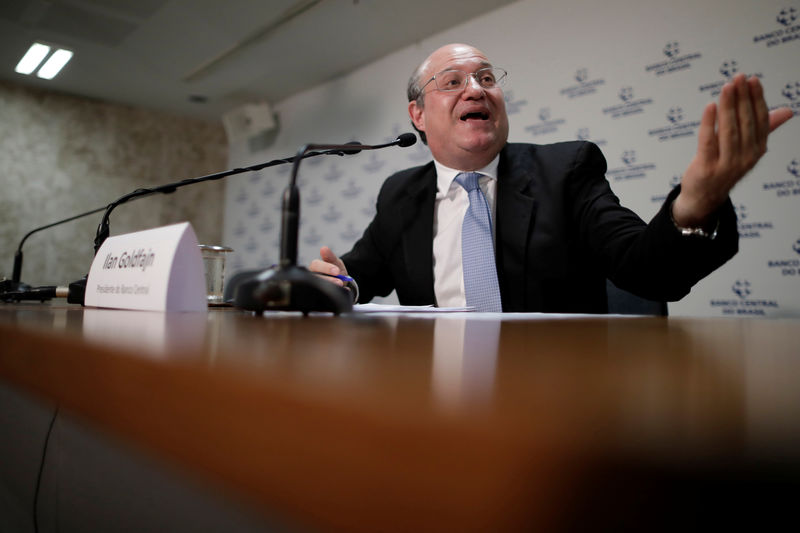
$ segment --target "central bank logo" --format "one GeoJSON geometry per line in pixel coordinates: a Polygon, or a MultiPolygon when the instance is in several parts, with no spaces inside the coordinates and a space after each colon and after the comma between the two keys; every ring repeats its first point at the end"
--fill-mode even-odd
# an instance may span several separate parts
{"type": "Polygon", "coordinates": [[[736,280],[733,284],[731,288],[734,293],[741,299],[746,299],[751,293],[751,286],[749,281],[745,280],[736,280]]]}
{"type": "Polygon", "coordinates": [[[543,135],[556,132],[560,126],[565,123],[565,119],[561,118],[557,119],[551,119],[551,111],[549,107],[545,107],[540,109],[537,115],[540,121],[539,123],[529,125],[525,127],[525,131],[529,132],[533,136],[543,135]]]}
{"type": "Polygon", "coordinates": [[[250,236],[244,246],[245,250],[248,252],[252,253],[258,250],[258,244],[252,236],[250,236]]]}
{"type": "MultiPolygon", "coordinates": [[[[717,79],[703,84],[699,86],[699,91],[702,93],[709,93],[711,97],[716,97],[720,94],[722,87],[736,75],[740,71],[738,63],[735,59],[729,59],[722,62],[718,68],[718,72],[722,77],[722,79],[717,79]]],[[[760,79],[764,76],[760,73],[749,74],[760,79]]]]}
{"type": "Polygon", "coordinates": [[[589,141],[599,146],[603,146],[607,144],[607,140],[603,139],[597,139],[592,137],[589,127],[578,128],[578,130],[576,133],[576,139],[583,141],[589,141]]]}
{"type": "Polygon", "coordinates": [[[321,215],[324,220],[329,223],[333,223],[339,220],[343,215],[341,211],[337,210],[334,204],[330,204],[327,211],[321,215]]]}
{"type": "Polygon", "coordinates": [[[792,175],[796,177],[800,178],[800,163],[797,159],[793,159],[787,167],[787,171],[792,175]]]}
{"type": "Polygon", "coordinates": [[[347,186],[340,193],[342,197],[347,198],[355,198],[359,196],[363,189],[362,187],[358,186],[354,180],[350,180],[347,186]]]}
{"type": "Polygon", "coordinates": [[[738,71],[738,66],[736,60],[729,60],[723,62],[720,67],[719,71],[721,75],[728,79],[732,78],[738,71]]]}
{"type": "Polygon", "coordinates": [[[407,150],[405,153],[409,161],[416,162],[422,162],[430,160],[431,156],[430,150],[428,148],[425,144],[420,142],[415,144],[415,148],[412,150],[407,150]]]}
{"type": "Polygon", "coordinates": [[[681,183],[682,175],[678,174],[672,176],[668,182],[668,186],[665,191],[655,195],[651,196],[650,201],[653,203],[661,203],[665,202],[669,192],[681,183]]]}
{"type": "Polygon", "coordinates": [[[800,99],[800,82],[796,82],[792,83],[787,83],[782,90],[781,94],[791,101],[794,101],[800,99]]]}
{"type": "Polygon", "coordinates": [[[750,238],[762,238],[762,232],[774,229],[774,224],[770,221],[748,221],[749,215],[747,207],[743,204],[733,205],[737,219],[737,227],[739,235],[741,239],[750,238]]]}
{"type": "Polygon", "coordinates": [[[370,219],[373,218],[377,211],[376,203],[378,198],[375,196],[371,196],[368,200],[365,206],[360,211],[363,215],[370,219]]]}
{"type": "Polygon", "coordinates": [[[386,161],[380,158],[376,152],[372,152],[369,157],[369,159],[366,163],[362,165],[362,168],[365,172],[372,173],[378,172],[386,163],[386,161]]]}
{"type": "Polygon", "coordinates": [[[605,84],[605,79],[591,79],[587,68],[579,68],[574,75],[574,79],[577,84],[560,89],[560,94],[566,96],[570,99],[595,93],[598,87],[605,84]]]}
{"type": "Polygon", "coordinates": [[[504,99],[506,104],[506,108],[507,114],[511,115],[516,114],[520,112],[523,106],[527,105],[527,100],[514,100],[514,93],[511,91],[506,91],[504,94],[504,99]]]}
{"type": "Polygon", "coordinates": [[[621,159],[625,164],[629,166],[633,165],[636,161],[636,154],[635,150],[627,150],[622,153],[621,159]]]}
{"type": "Polygon", "coordinates": [[[549,119],[551,115],[550,110],[549,108],[541,108],[538,115],[539,119],[543,122],[545,122],[549,119]]]}
{"type": "Polygon", "coordinates": [[[261,193],[262,196],[269,197],[273,195],[276,191],[276,189],[274,185],[271,181],[267,181],[264,187],[262,188],[261,193]]]}
{"type": "Polygon", "coordinates": [[[790,42],[800,40],[800,20],[798,20],[798,10],[794,7],[790,7],[779,10],[774,19],[777,24],[777,29],[760,34],[753,37],[754,44],[763,43],[768,48],[786,44],[790,42]]]}
{"type": "Polygon", "coordinates": [[[751,315],[766,316],[768,310],[779,309],[778,301],[752,298],[754,291],[753,285],[746,279],[737,279],[732,284],[730,288],[732,294],[735,298],[730,297],[721,299],[715,299],[710,302],[711,307],[720,308],[724,315],[751,315]]]}
{"type": "Polygon", "coordinates": [[[674,106],[669,108],[666,113],[666,117],[668,125],[664,127],[653,129],[648,131],[649,136],[653,137],[657,137],[659,141],[666,141],[694,135],[695,131],[700,126],[700,121],[684,122],[684,114],[683,109],[679,106],[674,106]]]}
{"type": "Polygon", "coordinates": [[[634,89],[630,86],[624,86],[619,89],[617,96],[623,103],[604,108],[603,113],[609,115],[614,119],[644,112],[644,107],[653,103],[652,99],[648,98],[634,98],[634,89]]]}
{"type": "Polygon", "coordinates": [[[795,158],[790,161],[786,168],[788,175],[785,179],[768,182],[763,183],[762,188],[765,191],[775,191],[777,197],[792,197],[790,196],[800,197],[800,160],[795,158]]]}
{"type": "Polygon", "coordinates": [[[235,202],[239,204],[243,204],[247,201],[249,197],[246,190],[242,189],[241,189],[234,198],[235,202]]]}
{"type": "Polygon", "coordinates": [[[800,275],[800,256],[800,242],[800,238],[797,238],[792,244],[790,248],[796,255],[794,256],[790,255],[787,257],[768,260],[766,265],[774,272],[780,272],[781,276],[784,277],[796,276],[800,275]]]}
{"type": "Polygon", "coordinates": [[[311,191],[309,195],[303,200],[310,205],[318,205],[325,199],[324,195],[320,193],[318,189],[315,186],[311,191]]]}
{"type": "Polygon", "coordinates": [[[625,181],[646,178],[648,172],[655,169],[654,163],[637,163],[638,156],[635,150],[629,149],[622,152],[620,159],[624,165],[616,168],[612,168],[607,171],[607,176],[616,181],[625,181]]]}
{"type": "Polygon", "coordinates": [[[683,120],[683,111],[681,107],[676,106],[669,109],[667,113],[667,118],[671,123],[676,124],[683,120]]]}
{"type": "Polygon", "coordinates": [[[302,240],[306,244],[310,246],[316,245],[320,243],[322,239],[322,235],[318,232],[315,226],[311,226],[310,230],[305,234],[302,240]]]}
{"type": "Polygon", "coordinates": [[[663,51],[664,55],[670,58],[674,58],[678,56],[680,50],[678,41],[672,41],[665,44],[663,51]]]}
{"type": "Polygon", "coordinates": [[[334,162],[330,167],[327,172],[323,176],[323,180],[330,182],[335,182],[339,180],[343,176],[343,172],[339,170],[338,166],[334,162]]]}
{"type": "Polygon", "coordinates": [[[353,242],[361,236],[361,232],[357,230],[352,222],[348,222],[345,228],[339,235],[342,240],[346,242],[353,242]]]}
{"type": "Polygon", "coordinates": [[[646,72],[652,72],[659,76],[691,68],[692,62],[703,56],[698,52],[685,54],[681,55],[681,48],[678,41],[668,41],[662,48],[663,55],[666,56],[667,60],[647,65],[645,67],[646,72]]]}
{"type": "Polygon", "coordinates": [[[787,27],[792,25],[797,19],[797,10],[793,7],[785,8],[780,11],[776,18],[777,22],[787,27]]]}
{"type": "Polygon", "coordinates": [[[271,230],[275,228],[275,226],[271,218],[269,217],[265,217],[262,221],[262,222],[259,226],[259,230],[263,233],[267,233],[271,231],[271,230]]]}
{"type": "MultiPolygon", "coordinates": [[[[781,96],[786,99],[783,104],[772,107],[770,107],[770,111],[781,107],[788,107],[793,111],[794,115],[800,115],[800,81],[793,81],[785,84],[781,90],[781,96]]],[[[800,24],[798,27],[798,34],[800,37],[800,24]]]]}

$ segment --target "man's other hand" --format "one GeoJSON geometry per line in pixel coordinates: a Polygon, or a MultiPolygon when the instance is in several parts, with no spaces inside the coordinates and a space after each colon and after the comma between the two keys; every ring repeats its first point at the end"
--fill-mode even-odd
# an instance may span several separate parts
{"type": "Polygon", "coordinates": [[[316,259],[311,262],[309,268],[310,271],[328,275],[322,277],[327,280],[340,286],[345,285],[342,280],[329,276],[347,275],[347,271],[343,262],[333,253],[329,247],[323,246],[320,250],[320,259],[316,259]]]}
{"type": "Polygon", "coordinates": [[[757,77],[748,78],[743,74],[739,74],[723,86],[718,105],[710,102],[704,110],[698,132],[698,151],[682,177],[681,190],[672,207],[672,215],[677,225],[684,227],[701,227],[709,224],[709,218],[726,200],[732,188],[752,169],[767,150],[767,136],[794,115],[790,108],[781,108],[770,112],[765,101],[761,84],[757,77]]]}

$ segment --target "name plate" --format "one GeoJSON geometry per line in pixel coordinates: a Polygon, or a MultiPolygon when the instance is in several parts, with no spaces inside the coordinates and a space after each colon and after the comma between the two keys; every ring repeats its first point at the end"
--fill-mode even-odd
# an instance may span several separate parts
{"type": "Polygon", "coordinates": [[[89,272],[85,296],[85,306],[124,309],[160,311],[207,311],[204,267],[196,236],[190,224],[186,222],[159,228],[110,237],[105,241],[96,255],[89,272]]]}

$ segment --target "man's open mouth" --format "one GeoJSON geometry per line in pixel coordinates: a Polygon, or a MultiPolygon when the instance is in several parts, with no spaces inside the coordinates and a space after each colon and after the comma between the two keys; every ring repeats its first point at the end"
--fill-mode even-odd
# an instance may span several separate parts
{"type": "Polygon", "coordinates": [[[489,115],[485,112],[469,112],[471,113],[466,113],[459,118],[463,121],[472,120],[489,120],[489,115]]]}

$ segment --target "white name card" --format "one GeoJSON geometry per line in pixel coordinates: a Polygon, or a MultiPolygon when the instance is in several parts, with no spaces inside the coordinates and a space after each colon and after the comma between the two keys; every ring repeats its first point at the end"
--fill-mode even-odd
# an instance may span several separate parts
{"type": "Polygon", "coordinates": [[[187,222],[108,238],[97,253],[90,269],[85,295],[85,306],[124,309],[162,311],[206,311],[207,306],[204,267],[196,236],[190,224],[187,222]]]}

